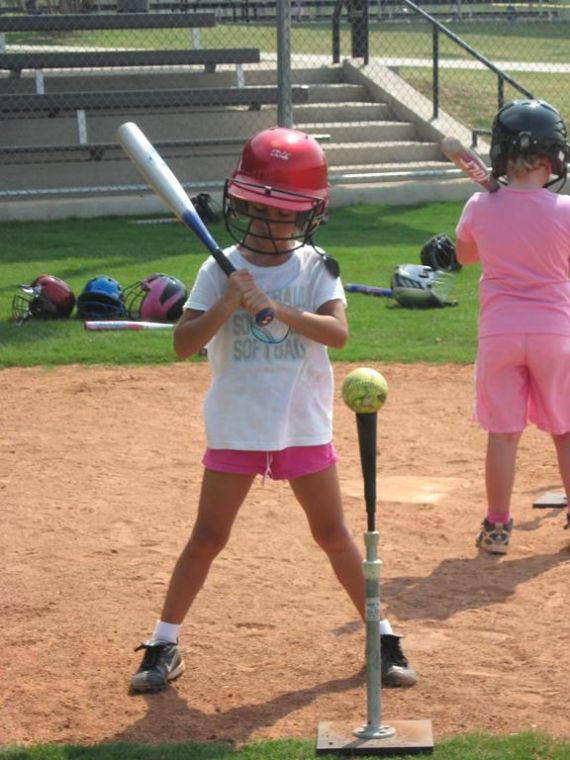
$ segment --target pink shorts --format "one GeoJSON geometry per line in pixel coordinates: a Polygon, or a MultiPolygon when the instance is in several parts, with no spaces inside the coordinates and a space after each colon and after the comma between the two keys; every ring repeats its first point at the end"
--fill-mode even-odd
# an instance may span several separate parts
{"type": "Polygon", "coordinates": [[[551,434],[560,435],[570,432],[570,336],[542,334],[507,334],[480,338],[476,364],[476,393],[474,418],[486,431],[498,433],[521,433],[529,420],[540,429],[551,434]]]}
{"type": "Polygon", "coordinates": [[[270,477],[275,480],[289,480],[314,473],[325,469],[338,460],[337,455],[331,442],[323,445],[290,447],[277,451],[249,451],[225,449],[213,449],[207,448],[202,459],[203,465],[210,470],[243,474],[257,474],[270,477]]]}

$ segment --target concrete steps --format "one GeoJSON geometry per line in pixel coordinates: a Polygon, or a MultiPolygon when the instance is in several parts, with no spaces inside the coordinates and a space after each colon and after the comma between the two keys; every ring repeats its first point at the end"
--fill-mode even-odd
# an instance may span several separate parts
{"type": "Polygon", "coordinates": [[[383,141],[414,141],[416,134],[415,126],[411,122],[377,121],[371,121],[366,122],[358,121],[341,124],[333,124],[325,122],[318,122],[308,123],[296,122],[296,128],[309,134],[318,135],[328,138],[323,140],[323,145],[325,149],[330,142],[347,143],[364,142],[373,143],[383,141]]]}
{"type": "MultiPolygon", "coordinates": [[[[397,120],[389,104],[373,100],[365,85],[343,82],[343,70],[339,65],[297,69],[292,72],[292,83],[309,86],[309,103],[293,107],[295,127],[321,138],[326,152],[331,177],[347,174],[374,175],[449,167],[442,159],[438,143],[422,140],[413,122],[397,120]]],[[[181,181],[218,188],[235,167],[243,143],[252,134],[277,122],[277,108],[264,106],[260,111],[249,111],[242,108],[227,109],[212,107],[165,113],[125,112],[88,114],[88,137],[90,143],[115,144],[116,127],[124,121],[135,120],[153,141],[196,139],[212,139],[214,144],[207,146],[177,146],[161,152],[181,181]]],[[[31,156],[19,163],[6,158],[0,178],[0,190],[122,186],[143,184],[139,174],[116,146],[106,150],[100,160],[91,160],[88,154],[79,152],[31,156]]],[[[2,145],[56,145],[77,143],[77,128],[73,117],[46,119],[5,119],[2,123],[2,145]]],[[[235,73],[223,70],[212,73],[188,72],[171,72],[146,79],[146,86],[162,87],[165,82],[197,86],[228,86],[235,73]]],[[[246,84],[276,84],[276,70],[259,65],[245,71],[246,84]]],[[[51,89],[78,89],[84,82],[84,77],[60,77],[51,89]]],[[[128,82],[141,86],[140,74],[122,72],[114,83],[120,88],[128,82]]]]}
{"type": "Polygon", "coordinates": [[[370,101],[354,102],[332,102],[316,104],[312,103],[293,106],[293,114],[296,125],[317,122],[333,123],[358,122],[367,122],[377,120],[389,120],[392,114],[390,107],[385,103],[379,103],[370,101]]]}

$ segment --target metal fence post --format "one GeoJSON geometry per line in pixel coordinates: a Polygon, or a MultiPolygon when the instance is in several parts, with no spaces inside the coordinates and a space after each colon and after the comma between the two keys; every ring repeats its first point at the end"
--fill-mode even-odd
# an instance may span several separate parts
{"type": "Polygon", "coordinates": [[[293,125],[291,90],[291,51],[290,47],[291,25],[291,0],[277,0],[276,10],[277,16],[277,83],[279,91],[277,118],[279,126],[289,127],[293,125]]]}
{"type": "Polygon", "coordinates": [[[433,108],[433,119],[438,118],[439,114],[439,97],[440,93],[439,88],[439,31],[436,25],[432,25],[432,51],[433,73],[433,88],[432,92],[433,108]]]}

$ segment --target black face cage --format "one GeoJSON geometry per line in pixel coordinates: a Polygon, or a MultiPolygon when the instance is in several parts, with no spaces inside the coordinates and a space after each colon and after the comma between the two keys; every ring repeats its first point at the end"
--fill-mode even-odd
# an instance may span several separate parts
{"type": "Polygon", "coordinates": [[[139,320],[143,300],[149,292],[148,288],[144,287],[140,281],[124,288],[123,297],[125,314],[132,320],[139,320]]]}
{"type": "Polygon", "coordinates": [[[19,294],[13,296],[12,305],[12,317],[19,325],[32,316],[31,304],[32,299],[19,294]]]}
{"type": "Polygon", "coordinates": [[[40,319],[52,319],[58,317],[58,308],[53,302],[41,295],[38,289],[34,289],[34,293],[24,295],[19,293],[13,296],[12,305],[12,316],[14,320],[20,324],[32,317],[40,319]]]}
{"type": "MultiPolygon", "coordinates": [[[[223,197],[223,215],[226,228],[235,242],[251,251],[259,253],[267,253],[266,249],[255,248],[249,239],[246,245],[245,241],[250,232],[252,221],[260,221],[266,223],[267,235],[256,231],[255,237],[275,243],[285,240],[295,242],[290,250],[296,250],[311,242],[312,237],[324,217],[326,209],[326,202],[320,198],[290,191],[278,190],[262,186],[255,183],[246,183],[232,179],[232,183],[259,193],[259,205],[264,205],[268,196],[285,200],[302,199],[310,201],[314,204],[310,210],[296,213],[294,234],[280,235],[273,232],[280,224],[279,220],[267,218],[250,210],[252,202],[245,201],[232,196],[228,190],[230,180],[226,180],[223,197]]],[[[290,226],[290,221],[283,221],[283,225],[290,226]]],[[[277,245],[274,252],[279,253],[277,245]]]]}
{"type": "Polygon", "coordinates": [[[86,294],[79,297],[77,303],[77,316],[84,319],[100,319],[111,318],[119,319],[127,315],[123,301],[115,300],[104,294],[86,294]]]}

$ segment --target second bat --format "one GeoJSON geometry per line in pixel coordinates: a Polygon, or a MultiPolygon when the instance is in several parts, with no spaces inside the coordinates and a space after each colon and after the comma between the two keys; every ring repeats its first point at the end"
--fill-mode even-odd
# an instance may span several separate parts
{"type": "Polygon", "coordinates": [[[491,193],[499,190],[500,186],[495,177],[493,177],[484,161],[472,151],[464,146],[457,138],[451,137],[445,137],[442,142],[441,147],[443,153],[448,158],[471,179],[482,186],[486,190],[491,193]]]}

